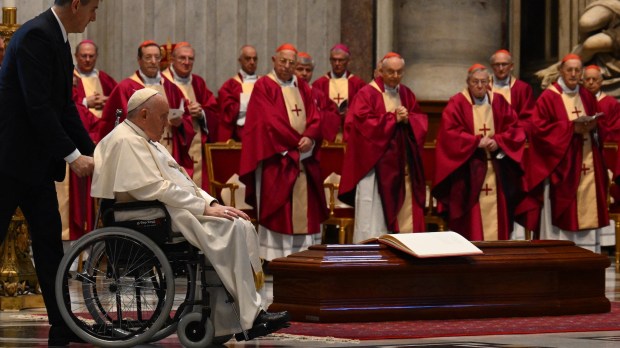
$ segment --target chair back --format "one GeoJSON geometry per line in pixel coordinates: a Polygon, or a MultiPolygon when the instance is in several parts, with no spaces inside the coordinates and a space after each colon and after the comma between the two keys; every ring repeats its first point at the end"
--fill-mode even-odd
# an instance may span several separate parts
{"type": "Polygon", "coordinates": [[[321,175],[321,179],[324,180],[332,173],[337,173],[335,174],[341,175],[346,147],[346,144],[342,143],[331,143],[324,141],[320,148],[318,157],[320,163],[321,175]]]}
{"type": "Polygon", "coordinates": [[[241,143],[230,140],[227,142],[209,143],[205,144],[205,148],[207,163],[209,183],[210,182],[209,193],[218,199],[222,197],[216,197],[219,195],[217,183],[226,183],[227,180],[235,174],[239,173],[241,157],[241,143]]]}

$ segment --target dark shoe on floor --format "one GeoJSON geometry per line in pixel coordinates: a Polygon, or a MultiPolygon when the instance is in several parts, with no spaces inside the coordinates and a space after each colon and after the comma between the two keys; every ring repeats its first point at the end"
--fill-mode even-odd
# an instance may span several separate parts
{"type": "Polygon", "coordinates": [[[253,325],[255,326],[263,323],[269,326],[279,326],[290,321],[290,316],[287,311],[279,312],[268,312],[261,310],[255,320],[253,325]]]}
{"type": "Polygon", "coordinates": [[[70,342],[81,343],[86,343],[66,326],[52,325],[49,331],[48,346],[67,346],[70,342]]]}
{"type": "Polygon", "coordinates": [[[255,320],[251,329],[244,332],[238,333],[235,335],[236,341],[242,341],[251,340],[258,337],[264,336],[290,326],[290,316],[288,312],[275,312],[271,313],[261,310],[259,314],[255,320]]]}

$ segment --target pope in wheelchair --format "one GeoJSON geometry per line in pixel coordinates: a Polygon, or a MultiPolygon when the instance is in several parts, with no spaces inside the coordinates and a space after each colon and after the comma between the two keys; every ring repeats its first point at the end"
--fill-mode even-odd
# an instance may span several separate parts
{"type": "MultiPolygon", "coordinates": [[[[160,201],[170,217],[172,231],[180,232],[187,241],[202,252],[219,277],[230,301],[219,301],[212,310],[215,314],[214,324],[215,336],[237,335],[237,340],[248,339],[271,333],[288,326],[290,318],[287,312],[268,313],[261,308],[261,297],[258,290],[265,281],[258,253],[258,241],[256,232],[248,216],[236,208],[220,205],[215,198],[196,186],[184,170],[158,141],[162,136],[168,120],[169,108],[165,97],[155,90],[146,88],[135,92],[128,101],[126,119],[98,144],[94,154],[95,168],[93,176],[91,196],[104,199],[112,199],[116,202],[147,201],[160,201]],[[232,310],[221,309],[217,306],[232,306],[232,310]]],[[[143,211],[117,212],[115,218],[121,220],[136,218],[137,213],[143,218],[158,218],[143,211]]],[[[156,280],[158,272],[149,265],[149,283],[158,284],[163,283],[156,280]]],[[[114,290],[121,286],[115,282],[114,290]]],[[[105,250],[111,249],[108,241],[105,250]]],[[[119,318],[120,323],[127,319],[119,318]]],[[[201,324],[208,319],[202,318],[201,324]]],[[[95,343],[103,343],[95,339],[95,343]]]]}

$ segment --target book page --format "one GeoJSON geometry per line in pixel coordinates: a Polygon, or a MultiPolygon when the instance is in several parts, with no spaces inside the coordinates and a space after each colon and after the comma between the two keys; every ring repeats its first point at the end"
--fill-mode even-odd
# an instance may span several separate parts
{"type": "Polygon", "coordinates": [[[404,233],[383,235],[377,240],[381,243],[392,246],[420,258],[431,257],[438,257],[457,256],[482,254],[483,252],[468,240],[456,232],[450,231],[445,232],[404,233]]]}
{"type": "Polygon", "coordinates": [[[573,122],[580,123],[590,122],[593,121],[599,117],[603,116],[603,114],[604,113],[600,112],[592,116],[581,116],[573,120],[573,122]]]}

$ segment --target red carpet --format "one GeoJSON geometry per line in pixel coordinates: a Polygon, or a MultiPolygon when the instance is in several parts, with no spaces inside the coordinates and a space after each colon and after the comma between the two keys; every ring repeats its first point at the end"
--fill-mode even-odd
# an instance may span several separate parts
{"type": "Polygon", "coordinates": [[[567,332],[607,331],[620,331],[620,302],[612,302],[612,309],[610,313],[598,314],[539,317],[524,317],[477,319],[455,320],[427,320],[359,323],[311,323],[293,322],[289,328],[277,332],[287,334],[365,340],[418,338],[439,337],[524,334],[567,332]]]}

